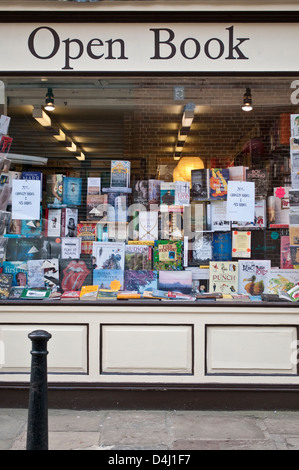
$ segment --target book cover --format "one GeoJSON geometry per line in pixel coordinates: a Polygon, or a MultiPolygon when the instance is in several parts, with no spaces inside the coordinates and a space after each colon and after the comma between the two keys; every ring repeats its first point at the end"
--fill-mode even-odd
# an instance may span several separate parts
{"type": "Polygon", "coordinates": [[[41,235],[42,233],[42,228],[43,230],[42,223],[43,221],[42,216],[42,214],[39,220],[21,220],[21,234],[22,236],[31,237],[36,237],[41,235]]]}
{"type": "Polygon", "coordinates": [[[190,182],[176,181],[175,184],[175,205],[178,206],[182,206],[189,205],[190,203],[190,182]]]}
{"type": "Polygon", "coordinates": [[[290,187],[289,192],[289,200],[290,208],[294,207],[298,207],[299,205],[299,189],[291,189],[290,187]]]}
{"type": "Polygon", "coordinates": [[[128,210],[128,194],[117,191],[112,192],[108,192],[108,200],[107,198],[108,205],[108,209],[107,220],[110,222],[127,222],[128,210]]]}
{"type": "Polygon", "coordinates": [[[60,237],[61,235],[61,209],[50,209],[46,208],[45,213],[45,236],[54,237],[60,237]]]}
{"type": "Polygon", "coordinates": [[[267,226],[267,210],[266,199],[256,199],[255,201],[254,212],[254,221],[252,222],[236,221],[232,223],[232,228],[255,228],[253,229],[260,228],[266,228],[267,226]]]}
{"type": "Polygon", "coordinates": [[[7,247],[8,239],[4,237],[0,237],[0,262],[1,260],[6,258],[6,251],[7,247]]]}
{"type": "Polygon", "coordinates": [[[45,193],[46,204],[55,205],[60,206],[58,205],[62,205],[63,189],[63,174],[50,174],[46,176],[46,195],[45,193]]]}
{"type": "Polygon", "coordinates": [[[268,293],[268,279],[271,268],[271,262],[268,260],[239,260],[238,267],[239,265],[239,279],[238,290],[239,294],[257,295],[261,295],[263,293],[268,293]]]}
{"type": "Polygon", "coordinates": [[[247,169],[246,172],[246,181],[255,183],[255,196],[258,197],[267,197],[268,190],[269,184],[269,177],[268,173],[266,169],[247,169]]]}
{"type": "Polygon", "coordinates": [[[86,197],[86,212],[87,220],[96,221],[100,221],[106,219],[107,221],[108,207],[108,198],[107,194],[102,195],[100,194],[96,195],[92,194],[88,194],[86,197]]]}
{"type": "Polygon", "coordinates": [[[211,200],[220,199],[227,199],[227,193],[229,177],[229,169],[217,169],[213,168],[209,170],[209,188],[210,190],[209,197],[211,200]]]}
{"type": "Polygon", "coordinates": [[[287,291],[295,286],[299,281],[299,270],[295,269],[286,269],[272,268],[269,275],[268,282],[268,290],[269,294],[279,294],[279,291],[287,291]]]}
{"type": "Polygon", "coordinates": [[[12,286],[13,276],[12,274],[0,273],[0,299],[6,299],[9,297],[10,291],[12,286]]]}
{"type": "Polygon", "coordinates": [[[53,259],[47,259],[43,260],[42,269],[43,269],[44,281],[45,287],[50,288],[51,292],[55,292],[59,290],[60,286],[59,260],[57,259],[51,258],[53,259]]]}
{"type": "MultiPolygon", "coordinates": [[[[6,260],[12,260],[27,261],[33,259],[40,259],[40,252],[42,245],[42,238],[17,238],[16,241],[16,249],[12,255],[12,258],[6,260]]],[[[8,246],[11,244],[9,239],[8,246]]]]}
{"type": "Polygon", "coordinates": [[[117,297],[118,291],[114,291],[110,289],[99,289],[98,291],[97,300],[117,300],[117,297]]]}
{"type": "Polygon", "coordinates": [[[87,195],[100,195],[101,193],[101,178],[99,177],[88,177],[87,180],[87,195]]]}
{"type": "Polygon", "coordinates": [[[157,289],[158,281],[158,276],[156,271],[148,270],[125,270],[124,275],[124,291],[137,291],[138,293],[142,293],[146,290],[150,290],[157,289]]]}
{"type": "Polygon", "coordinates": [[[294,268],[298,269],[299,267],[299,245],[290,245],[291,262],[294,268]]]}
{"type": "Polygon", "coordinates": [[[148,197],[149,205],[155,205],[159,206],[160,204],[160,190],[161,182],[160,180],[150,179],[148,181],[148,197]]]}
{"type": "Polygon", "coordinates": [[[289,223],[290,204],[289,203],[289,187],[274,187],[273,191],[274,191],[275,216],[275,224],[284,224],[288,225],[289,223]]]}
{"type": "Polygon", "coordinates": [[[99,286],[99,289],[109,289],[114,291],[123,290],[124,288],[124,270],[120,269],[94,269],[93,274],[93,283],[99,286]]]}
{"type": "Polygon", "coordinates": [[[166,209],[167,211],[167,206],[170,206],[175,205],[175,183],[173,182],[167,182],[161,181],[160,190],[160,201],[161,207],[160,205],[160,210],[166,209]]]}
{"type": "Polygon", "coordinates": [[[62,237],[61,240],[61,258],[64,259],[76,259],[80,258],[81,252],[81,239],[78,237],[62,237]]]}
{"type": "Polygon", "coordinates": [[[41,250],[41,254],[40,258],[43,259],[53,258],[57,259],[61,258],[61,248],[62,238],[58,237],[49,237],[43,239],[43,244],[41,250]]]}
{"type": "Polygon", "coordinates": [[[231,232],[218,232],[218,231],[213,233],[212,238],[212,254],[213,258],[211,258],[215,261],[227,261],[231,260],[232,246],[232,239],[231,232]]]}
{"type": "Polygon", "coordinates": [[[294,227],[290,226],[289,229],[289,241],[291,245],[299,245],[299,227],[294,227]]]}
{"type": "Polygon", "coordinates": [[[214,201],[211,201],[210,207],[211,221],[211,230],[214,231],[229,231],[231,228],[231,223],[230,221],[226,219],[226,208],[227,202],[222,200],[218,200],[214,201]]]}
{"type": "Polygon", "coordinates": [[[21,299],[25,299],[40,300],[49,298],[51,293],[51,289],[45,288],[26,288],[22,290],[21,299]]]}
{"type": "Polygon", "coordinates": [[[60,286],[63,291],[74,291],[81,290],[83,285],[89,285],[93,284],[93,276],[92,259],[76,259],[78,260],[60,259],[60,286]]]}
{"type": "Polygon", "coordinates": [[[190,196],[192,201],[208,200],[209,198],[209,174],[207,169],[199,169],[197,170],[191,170],[191,185],[190,196]]]}
{"type": "Polygon", "coordinates": [[[140,270],[138,271],[147,270],[152,270],[152,252],[153,250],[151,246],[143,245],[125,245],[125,270],[140,270]]]}
{"type": "Polygon", "coordinates": [[[3,236],[4,234],[9,232],[11,224],[11,212],[7,211],[1,211],[0,209],[0,236],[3,236]]]}
{"type": "Polygon", "coordinates": [[[238,262],[229,261],[223,262],[224,261],[217,262],[211,261],[209,267],[210,265],[210,292],[214,293],[229,294],[238,293],[238,262]]]}
{"type": "Polygon", "coordinates": [[[9,230],[8,229],[7,233],[16,235],[20,235],[21,233],[21,220],[17,219],[11,219],[9,230]]]}
{"type": "Polygon", "coordinates": [[[81,290],[80,291],[80,300],[97,300],[97,296],[99,288],[99,286],[97,285],[89,285],[85,286],[82,286],[81,290]]]}
{"type": "Polygon", "coordinates": [[[78,209],[76,208],[62,208],[61,211],[61,236],[64,237],[76,237],[77,235],[78,213],[78,209]]]}
{"type": "Polygon", "coordinates": [[[290,241],[290,236],[286,235],[282,236],[281,235],[280,255],[280,268],[283,269],[293,269],[293,266],[291,258],[290,241]]]}
{"type": "Polygon", "coordinates": [[[183,269],[183,245],[181,240],[172,240],[174,241],[166,240],[156,240],[154,245],[153,252],[153,268],[155,271],[164,270],[173,270],[177,271],[183,269]]]}
{"type": "Polygon", "coordinates": [[[63,196],[62,200],[63,204],[74,206],[79,206],[81,205],[82,193],[82,178],[70,177],[66,177],[66,175],[63,179],[63,196]]]}
{"type": "Polygon", "coordinates": [[[80,292],[79,290],[77,291],[67,291],[63,292],[60,298],[60,300],[64,301],[73,300],[79,300],[80,298],[80,292]]]}
{"type": "Polygon", "coordinates": [[[12,275],[12,286],[15,287],[26,287],[28,282],[27,279],[28,271],[28,267],[26,261],[22,262],[23,261],[3,261],[3,273],[12,275]]]}
{"type": "Polygon", "coordinates": [[[77,237],[80,237],[81,241],[81,254],[92,254],[92,252],[93,242],[96,241],[97,233],[97,225],[96,223],[86,222],[81,222],[83,223],[78,223],[77,228],[77,237]]]}
{"type": "Polygon", "coordinates": [[[243,166],[233,166],[228,168],[229,172],[229,180],[232,181],[246,181],[246,171],[247,167],[243,166]]]}
{"type": "Polygon", "coordinates": [[[35,180],[40,182],[40,198],[42,201],[42,196],[43,178],[43,173],[38,171],[23,171],[21,177],[21,179],[28,180],[35,180]]]}
{"type": "Polygon", "coordinates": [[[111,173],[110,184],[111,188],[116,187],[120,187],[118,188],[124,187],[126,188],[130,186],[130,161],[124,161],[112,160],[111,163],[111,173]]]}
{"type": "Polygon", "coordinates": [[[0,141],[0,155],[5,158],[6,158],[10,150],[10,148],[12,144],[13,138],[5,135],[2,135],[0,141]]]}
{"type": "Polygon", "coordinates": [[[124,270],[125,256],[125,243],[121,242],[93,242],[93,250],[92,254],[94,263],[94,269],[109,269],[124,270]]]}
{"type": "Polygon", "coordinates": [[[208,265],[210,260],[212,260],[212,233],[202,232],[197,232],[194,237],[194,241],[191,244],[192,251],[191,252],[191,260],[193,265],[208,265]]]}
{"type": "Polygon", "coordinates": [[[28,260],[27,264],[28,268],[28,286],[29,288],[38,287],[45,287],[44,274],[43,268],[42,267],[44,260],[28,260]]]}
{"type": "Polygon", "coordinates": [[[161,270],[158,274],[158,289],[164,291],[169,291],[180,292],[183,294],[187,294],[191,293],[192,287],[192,272],[188,271],[167,271],[161,270]]]}
{"type": "Polygon", "coordinates": [[[144,207],[139,209],[141,210],[146,210],[148,206],[149,201],[148,184],[148,180],[137,180],[132,183],[132,198],[133,204],[139,204],[143,206],[144,207]]]}
{"type": "Polygon", "coordinates": [[[238,231],[234,230],[232,233],[232,257],[245,258],[250,258],[251,256],[251,232],[249,231],[238,231]]]}
{"type": "Polygon", "coordinates": [[[139,240],[142,241],[154,241],[158,239],[158,212],[154,211],[143,211],[139,212],[139,240]]]}

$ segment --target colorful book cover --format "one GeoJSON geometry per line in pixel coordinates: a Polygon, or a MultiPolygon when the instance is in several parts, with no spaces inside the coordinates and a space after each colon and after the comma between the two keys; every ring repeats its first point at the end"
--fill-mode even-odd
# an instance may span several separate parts
{"type": "Polygon", "coordinates": [[[96,300],[99,288],[99,286],[97,285],[85,285],[87,286],[82,286],[80,293],[80,300],[96,300]]]}
{"type": "Polygon", "coordinates": [[[208,200],[209,198],[209,174],[207,169],[199,169],[197,170],[191,170],[191,187],[190,196],[192,201],[208,200]]]}
{"type": "Polygon", "coordinates": [[[213,233],[212,238],[212,252],[213,260],[216,261],[227,261],[231,260],[232,245],[232,241],[231,232],[218,232],[218,231],[213,233]]]}
{"type": "Polygon", "coordinates": [[[0,273],[0,299],[5,299],[9,297],[10,291],[12,286],[13,276],[12,274],[0,273]]]}
{"type": "Polygon", "coordinates": [[[125,256],[125,243],[121,242],[94,242],[92,255],[95,269],[109,269],[124,270],[125,256]]]}
{"type": "Polygon", "coordinates": [[[177,271],[183,269],[183,245],[181,240],[172,240],[174,241],[166,240],[156,240],[154,245],[153,252],[153,269],[157,271],[162,270],[173,270],[177,271]]]}
{"type": "Polygon", "coordinates": [[[76,208],[62,208],[61,211],[61,236],[64,237],[76,237],[77,235],[78,213],[78,209],[76,208]]]}
{"type": "Polygon", "coordinates": [[[299,245],[290,245],[291,262],[294,268],[298,269],[299,267],[299,245]]]}
{"type": "Polygon", "coordinates": [[[125,270],[124,275],[124,291],[137,291],[138,293],[142,293],[146,290],[150,290],[157,289],[158,281],[157,271],[147,270],[125,270]]]}
{"type": "Polygon", "coordinates": [[[58,259],[49,259],[45,260],[41,259],[39,260],[30,260],[27,262],[28,270],[28,288],[39,287],[45,287],[51,289],[52,292],[58,289],[59,283],[59,266],[58,259]]]}
{"type": "Polygon", "coordinates": [[[82,223],[78,223],[77,228],[77,237],[81,237],[81,254],[92,254],[92,252],[93,242],[96,241],[97,233],[97,224],[95,223],[84,222],[82,223]]]}
{"type": "Polygon", "coordinates": [[[191,244],[192,251],[190,252],[191,256],[191,261],[193,265],[207,265],[212,259],[213,254],[212,249],[212,233],[200,232],[195,233],[193,242],[191,244]]]}
{"type": "Polygon", "coordinates": [[[94,269],[93,274],[93,284],[99,286],[99,289],[110,289],[114,291],[123,290],[124,288],[124,270],[120,269],[94,269]]]}
{"type": "MultiPolygon", "coordinates": [[[[42,245],[42,238],[17,238],[16,248],[18,248],[14,251],[13,258],[7,259],[12,260],[27,261],[33,259],[40,259],[40,252],[42,245]]],[[[10,239],[8,245],[8,247],[10,243],[10,239]]]]}
{"type": "Polygon", "coordinates": [[[93,220],[98,221],[102,220],[106,218],[107,220],[108,208],[108,199],[107,194],[102,195],[100,194],[88,194],[86,197],[86,206],[87,214],[86,212],[87,220],[93,220]]]}
{"type": "Polygon", "coordinates": [[[209,170],[209,187],[210,191],[209,196],[211,200],[220,199],[227,199],[227,193],[229,177],[229,169],[217,169],[213,168],[209,170]]]}
{"type": "Polygon", "coordinates": [[[43,178],[43,173],[38,171],[23,171],[21,177],[21,179],[28,180],[33,180],[40,181],[40,198],[42,201],[42,196],[43,178]]]}
{"type": "Polygon", "coordinates": [[[217,262],[211,261],[209,265],[210,272],[209,287],[211,293],[215,293],[228,294],[238,293],[238,262],[228,261],[225,262],[221,261],[217,262]]]}
{"type": "Polygon", "coordinates": [[[45,288],[24,288],[21,295],[21,299],[25,299],[40,300],[47,298],[49,298],[51,293],[51,289],[45,288]]]}
{"type": "Polygon", "coordinates": [[[286,269],[272,268],[269,275],[268,282],[268,290],[269,294],[279,294],[279,290],[287,291],[295,286],[299,281],[299,269],[286,269]]]}
{"type": "Polygon", "coordinates": [[[63,292],[60,298],[60,300],[64,301],[73,300],[79,300],[80,298],[80,291],[66,291],[64,292],[63,292]]]}
{"type": "Polygon", "coordinates": [[[111,175],[110,184],[111,188],[115,187],[122,188],[120,187],[125,187],[125,188],[130,186],[130,161],[122,161],[112,160],[111,163],[111,175]]]}
{"type": "Polygon", "coordinates": [[[62,237],[61,240],[61,258],[64,259],[76,259],[80,258],[81,252],[81,238],[77,237],[62,237]]]}
{"type": "Polygon", "coordinates": [[[238,290],[239,294],[257,295],[261,295],[263,293],[268,293],[268,279],[271,269],[271,262],[268,260],[239,260],[238,264],[239,268],[239,285],[238,290]]]}
{"type": "Polygon", "coordinates": [[[63,179],[63,198],[62,200],[63,204],[70,205],[80,206],[81,205],[82,193],[82,178],[70,177],[66,177],[66,175],[63,179]]]}
{"type": "Polygon", "coordinates": [[[147,271],[152,269],[152,251],[153,251],[151,246],[141,245],[125,245],[125,270],[137,270],[141,271],[143,270],[147,271]]]}
{"type": "Polygon", "coordinates": [[[289,225],[289,215],[290,211],[289,196],[289,187],[276,187],[273,189],[274,193],[275,213],[275,224],[282,224],[289,225]]]}
{"type": "Polygon", "coordinates": [[[22,236],[31,237],[36,237],[41,235],[43,227],[42,226],[43,221],[42,217],[38,220],[21,220],[21,234],[22,236]]]}
{"type": "Polygon", "coordinates": [[[266,197],[268,192],[269,182],[269,178],[268,171],[265,169],[247,169],[246,172],[246,181],[255,183],[255,196],[258,197],[266,197]]]}
{"type": "Polygon", "coordinates": [[[90,259],[65,260],[61,259],[60,262],[60,286],[63,291],[74,291],[81,290],[83,285],[89,285],[93,284],[93,275],[92,260],[90,259]]]}
{"type": "Polygon", "coordinates": [[[46,176],[46,192],[45,196],[46,200],[46,204],[55,205],[60,206],[58,205],[62,205],[63,189],[63,178],[64,178],[63,174],[51,174],[46,176]]]}
{"type": "Polygon", "coordinates": [[[6,274],[11,274],[13,275],[12,284],[13,287],[22,287],[20,286],[26,287],[27,285],[27,281],[28,267],[26,261],[3,261],[3,272],[6,274]]]}
{"type": "Polygon", "coordinates": [[[118,291],[114,291],[110,289],[99,289],[98,291],[97,300],[117,300],[117,295],[118,291]]]}
{"type": "Polygon", "coordinates": [[[158,289],[164,291],[169,291],[180,292],[183,294],[189,294],[192,289],[192,271],[167,271],[161,270],[163,271],[159,271],[159,276],[158,289]]]}

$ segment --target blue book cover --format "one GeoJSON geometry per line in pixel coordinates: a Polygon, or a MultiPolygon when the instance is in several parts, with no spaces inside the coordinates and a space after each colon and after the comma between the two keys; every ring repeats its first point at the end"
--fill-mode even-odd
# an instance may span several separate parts
{"type": "Polygon", "coordinates": [[[11,274],[13,275],[12,286],[15,287],[27,287],[28,283],[28,269],[26,261],[4,261],[3,264],[3,272],[7,274],[11,274]]]}
{"type": "Polygon", "coordinates": [[[73,205],[81,205],[82,191],[82,178],[70,177],[64,177],[63,180],[63,195],[62,202],[68,206],[73,205]]]}
{"type": "Polygon", "coordinates": [[[145,291],[151,291],[158,288],[158,276],[156,271],[146,270],[125,270],[124,277],[124,291],[137,291],[138,293],[142,293],[145,291]]]}
{"type": "Polygon", "coordinates": [[[21,177],[21,179],[30,180],[39,180],[40,182],[40,189],[41,201],[42,199],[42,195],[43,177],[43,173],[38,171],[23,171],[21,177]]]}
{"type": "Polygon", "coordinates": [[[21,236],[32,237],[36,237],[41,235],[42,233],[42,215],[40,219],[41,220],[21,220],[21,236]]]}
{"type": "Polygon", "coordinates": [[[213,260],[216,261],[228,261],[232,259],[232,241],[231,232],[213,232],[212,245],[212,252],[213,260]]]}
{"type": "Polygon", "coordinates": [[[120,285],[120,290],[124,290],[124,270],[116,269],[94,269],[93,272],[93,285],[98,285],[100,289],[108,289],[115,290],[111,288],[111,283],[114,281],[119,281],[120,285]]]}

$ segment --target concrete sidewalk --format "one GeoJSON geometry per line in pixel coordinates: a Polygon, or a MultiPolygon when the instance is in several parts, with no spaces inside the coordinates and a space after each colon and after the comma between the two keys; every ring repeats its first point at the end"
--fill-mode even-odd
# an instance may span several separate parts
{"type": "MultiPolygon", "coordinates": [[[[159,451],[172,450],[299,450],[299,412],[265,411],[193,411],[119,410],[82,411],[70,410],[54,410],[50,409],[48,414],[49,418],[49,450],[155,450],[159,451]]],[[[27,423],[28,411],[24,409],[0,409],[0,450],[26,450],[27,423]]]]}

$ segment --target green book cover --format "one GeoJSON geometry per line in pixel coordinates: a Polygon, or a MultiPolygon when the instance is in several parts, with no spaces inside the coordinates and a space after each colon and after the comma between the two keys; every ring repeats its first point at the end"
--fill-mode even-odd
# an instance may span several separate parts
{"type": "Polygon", "coordinates": [[[159,270],[183,270],[182,240],[156,240],[154,245],[153,254],[153,269],[158,271],[159,270]]]}

